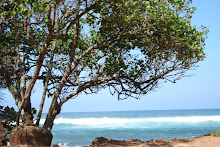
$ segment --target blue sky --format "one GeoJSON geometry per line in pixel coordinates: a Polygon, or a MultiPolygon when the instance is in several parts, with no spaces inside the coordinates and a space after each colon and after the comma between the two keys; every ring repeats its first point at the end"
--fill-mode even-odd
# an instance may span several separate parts
{"type": "MultiPolygon", "coordinates": [[[[219,19],[220,11],[219,7],[220,5],[220,0],[194,0],[193,5],[198,8],[193,16],[192,24],[197,26],[204,25],[208,27],[210,31],[207,38],[206,43],[205,53],[207,54],[207,58],[202,62],[198,64],[199,66],[197,69],[191,72],[194,76],[187,78],[182,79],[175,84],[171,83],[167,83],[162,85],[158,90],[151,93],[142,97],[141,100],[131,99],[124,100],[119,102],[116,95],[112,96],[107,89],[101,91],[97,94],[89,95],[80,95],[75,99],[68,101],[62,108],[62,112],[76,112],[99,111],[116,111],[139,110],[156,110],[179,109],[201,109],[220,108],[220,49],[219,45],[220,39],[220,17],[219,19]]],[[[38,108],[42,92],[37,85],[36,87],[35,85],[34,92],[32,95],[32,107],[38,108]]],[[[9,93],[5,92],[5,102],[3,102],[3,105],[15,106],[15,103],[12,97],[9,93]]],[[[47,112],[50,103],[50,99],[46,99],[45,107],[46,108],[42,111],[47,112]]]]}

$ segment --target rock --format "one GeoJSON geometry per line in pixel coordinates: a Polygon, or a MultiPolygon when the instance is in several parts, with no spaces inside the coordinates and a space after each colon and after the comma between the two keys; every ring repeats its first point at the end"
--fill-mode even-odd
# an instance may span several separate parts
{"type": "Polygon", "coordinates": [[[59,147],[59,145],[55,144],[54,144],[50,147],[59,147]]]}
{"type": "Polygon", "coordinates": [[[123,144],[123,142],[117,140],[109,139],[107,141],[107,145],[106,143],[107,146],[116,145],[118,146],[123,144]]]}
{"type": "Polygon", "coordinates": [[[92,145],[105,145],[105,143],[106,143],[108,139],[103,137],[97,137],[99,138],[95,138],[92,142],[92,145]]]}
{"type": "Polygon", "coordinates": [[[51,133],[47,130],[41,127],[29,126],[25,125],[21,125],[13,130],[10,135],[9,141],[11,146],[27,147],[28,146],[35,147],[33,146],[42,147],[48,147],[51,145],[52,137],[53,137],[51,133]]]}
{"type": "Polygon", "coordinates": [[[127,144],[136,145],[142,143],[143,143],[143,141],[136,139],[129,139],[122,141],[126,143],[127,144]]]}
{"type": "Polygon", "coordinates": [[[161,142],[163,142],[166,141],[162,138],[160,138],[156,141],[161,142]]]}
{"type": "Polygon", "coordinates": [[[117,140],[109,139],[103,137],[99,137],[97,138],[92,141],[92,145],[95,146],[124,146],[139,145],[140,143],[144,143],[140,140],[136,139],[130,139],[121,141],[117,140]]]}
{"type": "Polygon", "coordinates": [[[155,139],[151,139],[150,142],[151,143],[156,143],[156,140],[155,139]]]}

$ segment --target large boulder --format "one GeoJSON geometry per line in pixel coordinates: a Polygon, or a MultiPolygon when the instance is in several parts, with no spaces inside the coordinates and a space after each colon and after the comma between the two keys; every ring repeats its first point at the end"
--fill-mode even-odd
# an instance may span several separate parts
{"type": "Polygon", "coordinates": [[[92,147],[96,147],[107,146],[111,147],[116,146],[120,147],[121,146],[137,146],[145,142],[140,141],[142,140],[134,139],[129,139],[120,141],[118,140],[108,139],[104,137],[99,137],[95,139],[92,142],[92,147]]]}
{"type": "Polygon", "coordinates": [[[10,146],[28,147],[48,147],[51,145],[52,137],[53,137],[51,133],[47,130],[43,128],[39,127],[23,125],[20,126],[16,128],[11,132],[9,142],[10,142],[10,146]]]}

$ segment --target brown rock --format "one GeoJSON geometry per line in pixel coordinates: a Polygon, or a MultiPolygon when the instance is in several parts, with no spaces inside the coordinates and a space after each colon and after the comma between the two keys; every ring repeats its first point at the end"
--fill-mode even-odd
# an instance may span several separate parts
{"type": "Polygon", "coordinates": [[[55,144],[54,144],[50,147],[59,147],[59,145],[55,144]]]}
{"type": "Polygon", "coordinates": [[[156,143],[156,140],[155,139],[151,139],[150,142],[151,143],[156,143]]]}
{"type": "Polygon", "coordinates": [[[117,140],[109,139],[102,137],[101,137],[94,139],[92,142],[92,146],[98,146],[96,147],[101,146],[129,146],[138,145],[144,142],[140,141],[142,140],[134,139],[129,139],[121,141],[117,140]]]}
{"type": "MultiPolygon", "coordinates": [[[[108,144],[100,146],[98,144],[97,146],[93,145],[89,146],[90,147],[130,147],[128,146],[133,147],[176,147],[174,146],[183,147],[215,147],[219,147],[220,143],[220,137],[208,136],[202,136],[204,137],[200,137],[191,139],[180,139],[168,140],[160,139],[162,142],[155,141],[153,138],[151,141],[143,142],[141,144],[135,145],[129,144],[125,145],[125,141],[126,142],[129,140],[119,141],[119,142],[123,143],[119,145],[112,145],[108,144]],[[163,140],[165,141],[162,141],[163,140]],[[153,142],[155,143],[152,143],[153,142]]],[[[112,139],[105,139],[107,141],[112,139]]]]}
{"type": "Polygon", "coordinates": [[[133,145],[135,145],[143,143],[143,141],[136,139],[129,139],[122,141],[127,144],[126,145],[128,144],[133,145]]]}
{"type": "Polygon", "coordinates": [[[156,141],[161,142],[166,141],[162,138],[160,138],[156,141]]]}
{"type": "Polygon", "coordinates": [[[11,132],[9,141],[11,146],[29,147],[36,147],[34,146],[41,147],[48,147],[51,145],[52,137],[53,137],[51,133],[45,129],[40,127],[30,126],[24,125],[22,125],[16,128],[11,132]]]}
{"type": "Polygon", "coordinates": [[[92,142],[92,145],[103,145],[109,140],[107,138],[101,137],[97,137],[99,138],[95,138],[92,142]]]}
{"type": "Polygon", "coordinates": [[[110,146],[113,145],[117,145],[118,146],[123,144],[123,142],[117,140],[109,139],[108,138],[107,143],[106,145],[110,146]]]}

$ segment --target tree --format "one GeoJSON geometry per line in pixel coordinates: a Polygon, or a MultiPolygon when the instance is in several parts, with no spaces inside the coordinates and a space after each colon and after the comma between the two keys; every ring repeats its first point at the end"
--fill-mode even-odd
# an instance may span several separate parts
{"type": "Polygon", "coordinates": [[[3,145],[8,145],[6,144],[8,140],[7,135],[10,134],[10,131],[15,128],[15,124],[17,115],[17,113],[14,109],[13,107],[8,107],[8,106],[4,108],[4,107],[0,105],[0,145],[5,146],[3,145]]]}
{"type": "MultiPolygon", "coordinates": [[[[6,146],[7,144],[8,139],[7,137],[10,133],[10,131],[14,128],[15,128],[16,119],[17,115],[17,113],[13,107],[8,107],[8,106],[4,108],[0,103],[0,146],[6,146]]],[[[0,85],[0,102],[1,104],[3,100],[4,102],[5,96],[4,98],[4,94],[1,90],[5,87],[2,85],[0,85]]]]}
{"type": "Polygon", "coordinates": [[[55,117],[60,113],[62,105],[70,99],[77,97],[81,93],[91,94],[95,93],[104,88],[109,88],[110,94],[117,94],[119,99],[125,99],[130,97],[137,98],[157,88],[159,84],[169,81],[175,82],[185,76],[187,71],[195,68],[198,62],[205,58],[204,49],[207,30],[204,26],[197,28],[191,25],[191,18],[195,8],[190,6],[192,0],[80,0],[74,0],[70,1],[60,0],[26,0],[22,1],[16,0],[4,0],[0,3],[1,43],[0,60],[1,84],[8,88],[14,98],[19,109],[18,118],[20,115],[25,118],[26,123],[32,123],[33,117],[31,110],[31,93],[36,82],[41,82],[44,90],[42,96],[41,103],[39,107],[37,125],[39,124],[44,103],[46,96],[51,97],[52,101],[43,127],[51,131],[55,117]]]}
{"type": "Polygon", "coordinates": [[[11,107],[8,106],[4,108],[4,107],[0,105],[0,116],[3,121],[4,119],[3,126],[5,129],[5,130],[10,131],[14,128],[15,128],[15,124],[17,115],[17,113],[13,107],[9,108],[11,107]]]}

